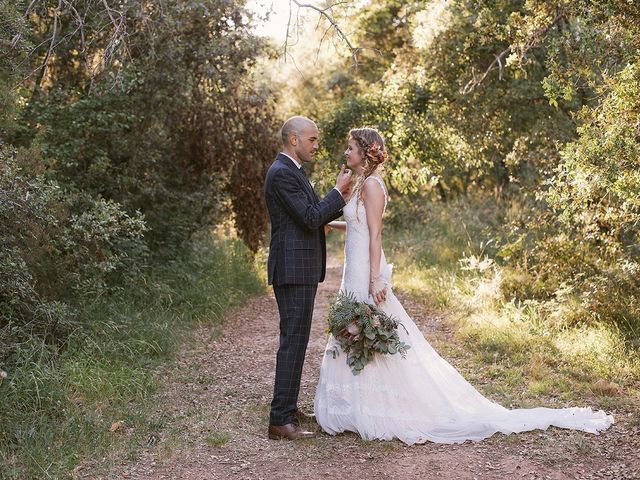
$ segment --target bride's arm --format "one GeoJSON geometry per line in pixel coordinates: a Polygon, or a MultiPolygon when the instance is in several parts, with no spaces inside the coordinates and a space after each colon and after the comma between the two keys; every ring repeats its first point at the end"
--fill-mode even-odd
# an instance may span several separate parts
{"type": "Polygon", "coordinates": [[[372,295],[376,304],[383,302],[386,298],[386,288],[380,277],[380,267],[382,248],[382,219],[384,208],[385,197],[382,188],[377,181],[365,181],[362,190],[362,197],[365,208],[369,233],[370,282],[369,287],[369,291],[372,295]]]}
{"type": "Polygon", "coordinates": [[[333,221],[327,224],[330,228],[331,230],[335,230],[346,231],[346,222],[344,221],[333,221]]]}

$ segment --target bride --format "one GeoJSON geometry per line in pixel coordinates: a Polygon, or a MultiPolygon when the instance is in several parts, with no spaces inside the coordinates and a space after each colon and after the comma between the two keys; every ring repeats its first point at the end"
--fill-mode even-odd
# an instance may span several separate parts
{"type": "Polygon", "coordinates": [[[391,267],[386,261],[381,242],[382,219],[387,203],[387,192],[379,171],[387,157],[383,140],[378,131],[369,127],[350,130],[346,154],[347,166],[359,175],[352,195],[343,211],[346,222],[331,222],[328,227],[346,231],[344,271],[340,290],[352,293],[357,300],[375,304],[406,327],[397,329],[400,340],[411,345],[405,359],[398,355],[378,355],[355,377],[342,354],[335,356],[331,353],[338,344],[330,335],[322,364],[314,403],[316,420],[324,431],[332,435],[346,431],[356,432],[364,439],[390,440],[396,438],[408,444],[429,442],[456,443],[487,438],[497,432],[508,434],[553,426],[581,430],[592,433],[608,428],[614,422],[613,417],[601,411],[594,412],[589,408],[567,408],[561,409],[539,408],[509,410],[483,396],[431,347],[393,293],[391,286],[391,267]]]}

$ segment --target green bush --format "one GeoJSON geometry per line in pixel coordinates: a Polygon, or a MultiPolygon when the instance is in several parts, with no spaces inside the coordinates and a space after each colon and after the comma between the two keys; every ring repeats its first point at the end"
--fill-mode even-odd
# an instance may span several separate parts
{"type": "Polygon", "coordinates": [[[53,348],[64,344],[77,323],[74,306],[80,298],[103,294],[125,278],[138,275],[147,250],[142,239],[145,228],[141,215],[130,217],[114,202],[77,193],[66,192],[55,182],[29,172],[20,167],[15,152],[5,149],[0,152],[0,218],[3,228],[0,232],[0,342],[3,346],[0,356],[0,366],[27,344],[48,344],[53,348]]]}
{"type": "Polygon", "coordinates": [[[126,284],[126,290],[112,291],[97,298],[88,298],[76,307],[76,327],[66,339],[66,349],[59,351],[40,344],[35,338],[21,345],[10,364],[0,364],[7,377],[0,380],[0,467],[4,478],[15,479],[41,477],[43,464],[47,466],[47,473],[56,478],[66,477],[79,463],[100,469],[105,457],[111,458],[117,452],[127,455],[130,451],[144,445],[151,433],[158,434],[163,425],[161,420],[152,418],[156,405],[151,403],[151,395],[161,382],[159,372],[173,356],[177,348],[189,338],[197,324],[209,324],[214,332],[223,324],[225,311],[245,300],[248,294],[260,292],[264,287],[247,247],[238,240],[220,241],[204,236],[188,248],[176,253],[171,261],[159,263],[126,284]],[[127,439],[124,443],[120,434],[112,434],[109,430],[114,421],[124,421],[127,439]]]}

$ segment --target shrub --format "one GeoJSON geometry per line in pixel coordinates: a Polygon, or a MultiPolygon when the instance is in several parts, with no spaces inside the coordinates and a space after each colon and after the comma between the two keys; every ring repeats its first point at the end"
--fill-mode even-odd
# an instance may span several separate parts
{"type": "Polygon", "coordinates": [[[129,216],[115,203],[99,198],[93,199],[80,193],[65,192],[57,183],[20,167],[15,151],[5,149],[0,151],[0,218],[3,228],[0,232],[0,341],[4,347],[0,353],[0,363],[18,351],[22,343],[29,342],[62,345],[76,323],[73,304],[81,297],[101,294],[115,285],[115,278],[130,277],[138,273],[140,262],[146,256],[146,248],[142,240],[145,227],[142,215],[129,216]]]}

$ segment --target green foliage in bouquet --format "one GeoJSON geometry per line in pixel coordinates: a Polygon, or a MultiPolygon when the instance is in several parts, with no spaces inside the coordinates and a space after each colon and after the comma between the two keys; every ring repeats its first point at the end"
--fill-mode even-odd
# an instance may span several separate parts
{"type": "MultiPolygon", "coordinates": [[[[400,341],[397,331],[398,326],[402,324],[375,306],[362,302],[357,301],[352,293],[347,292],[338,294],[334,303],[330,306],[328,318],[328,332],[334,336],[340,346],[341,350],[347,354],[347,363],[354,375],[358,375],[375,354],[393,354],[400,353],[404,359],[410,346],[404,342],[400,341]]],[[[332,352],[335,359],[339,352],[336,346],[332,352]]]]}

